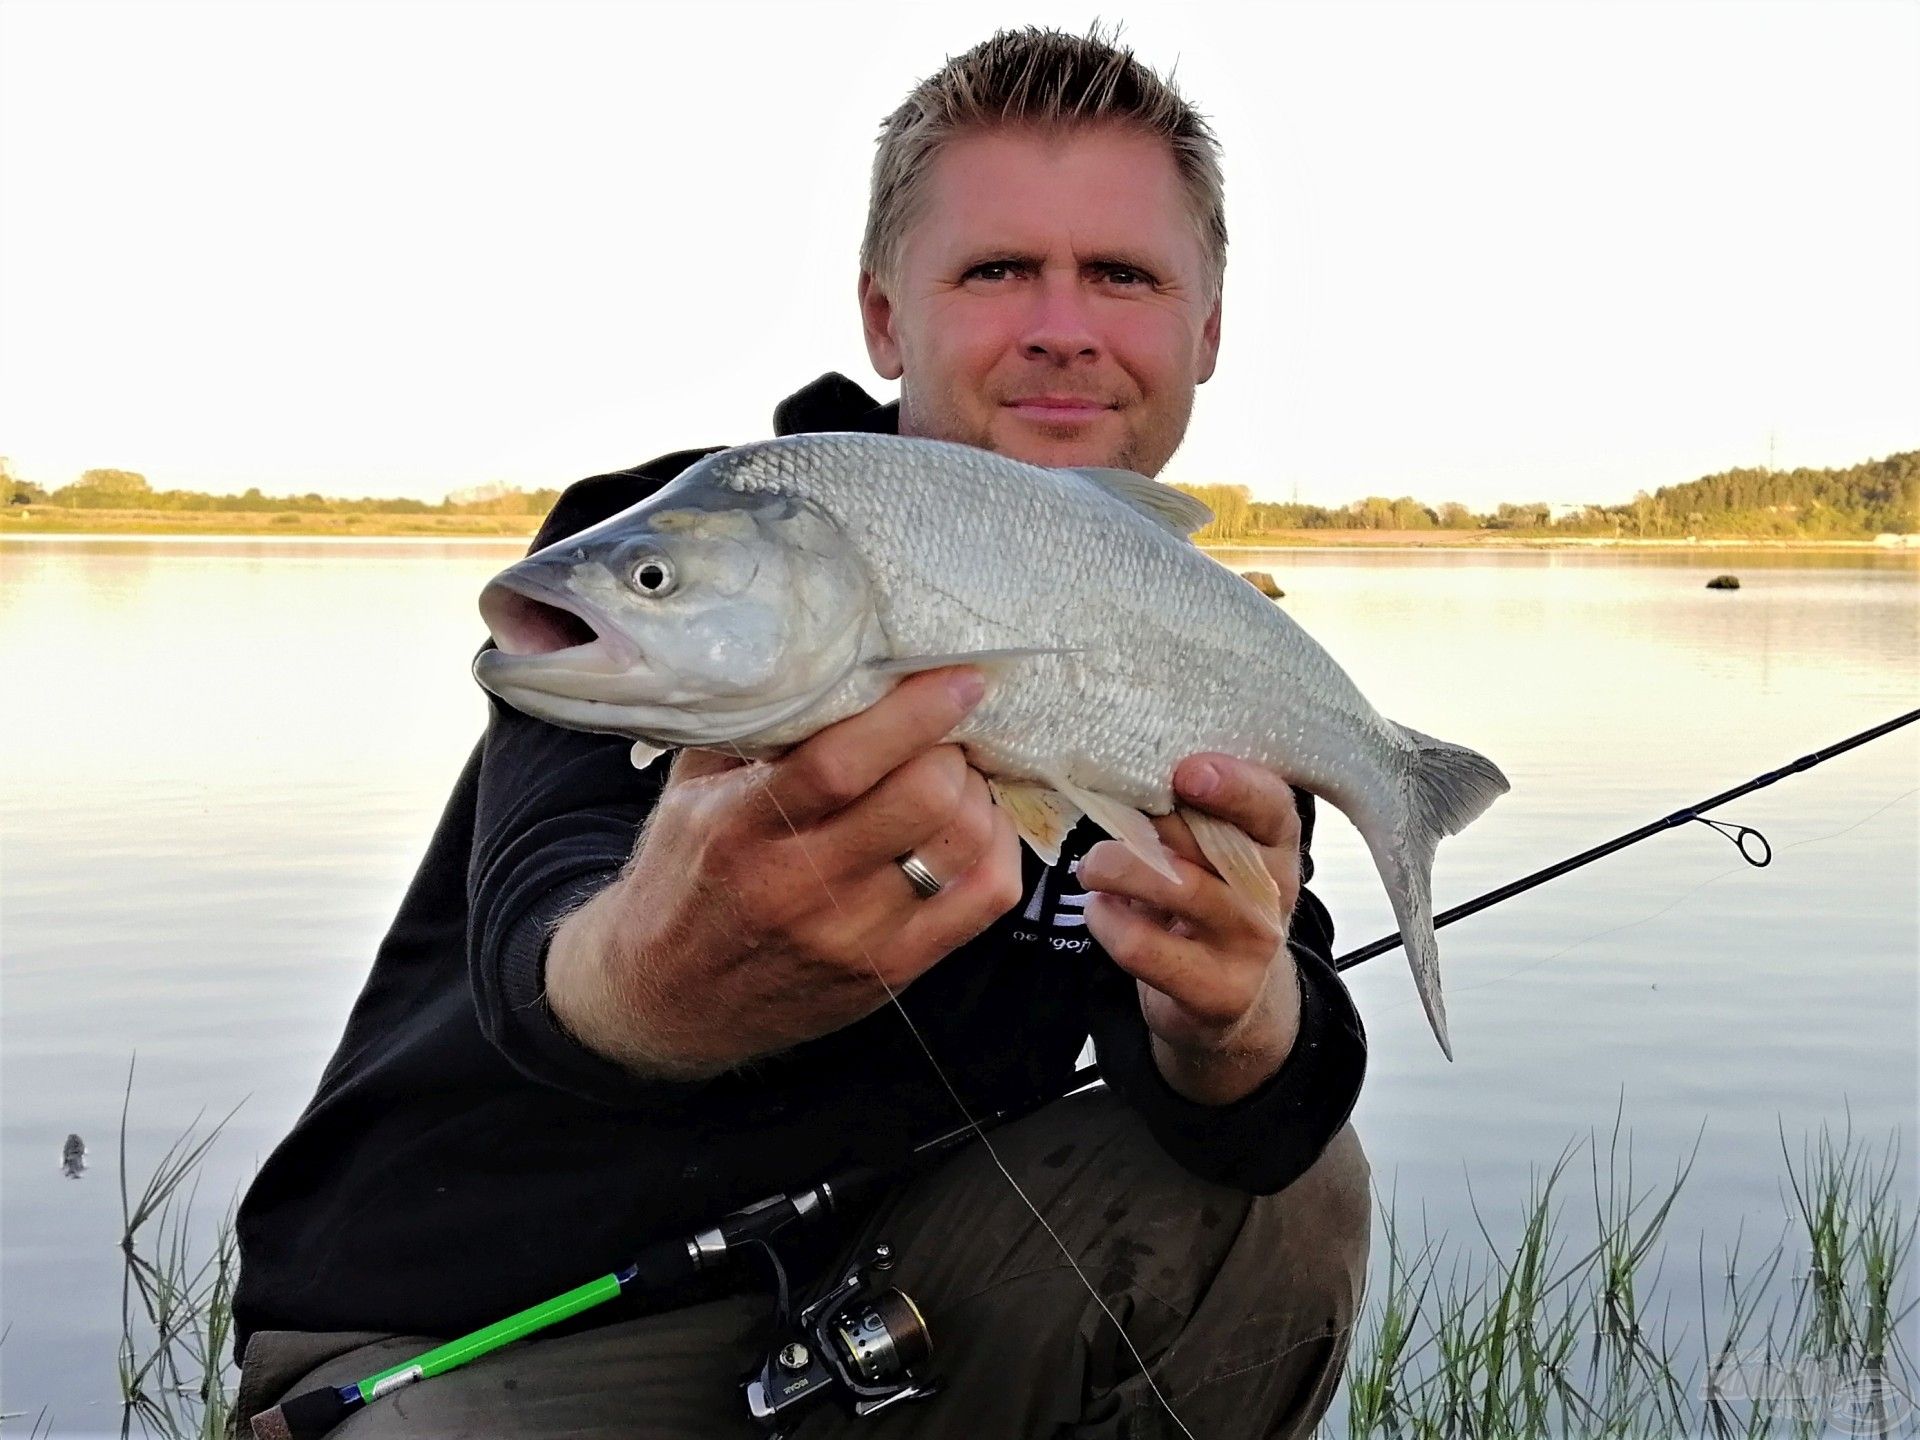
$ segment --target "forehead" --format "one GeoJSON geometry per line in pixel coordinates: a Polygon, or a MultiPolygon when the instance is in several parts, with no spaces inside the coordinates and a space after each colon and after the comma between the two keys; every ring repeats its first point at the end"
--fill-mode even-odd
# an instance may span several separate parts
{"type": "Polygon", "coordinates": [[[1165,263],[1197,271],[1203,259],[1190,202],[1169,145],[1158,137],[1125,128],[1108,126],[1050,133],[1015,128],[962,134],[943,144],[925,180],[920,211],[906,239],[908,268],[918,259],[937,263],[983,246],[1041,254],[1151,251],[1165,263]]]}

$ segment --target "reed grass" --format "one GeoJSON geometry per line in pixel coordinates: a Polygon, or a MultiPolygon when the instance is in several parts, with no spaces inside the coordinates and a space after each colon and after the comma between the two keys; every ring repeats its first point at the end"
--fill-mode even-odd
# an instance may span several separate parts
{"type": "Polygon", "coordinates": [[[1900,1154],[1896,1138],[1876,1147],[1824,1126],[1794,1156],[1782,1131],[1784,1224],[1779,1238],[1755,1256],[1741,1234],[1711,1273],[1703,1238],[1693,1268],[1697,1302],[1682,1321],[1673,1311],[1679,1283],[1666,1277],[1665,1234],[1699,1146],[1659,1185],[1638,1187],[1631,1148],[1617,1116],[1610,1140],[1579,1140],[1533,1181],[1514,1239],[1498,1242],[1475,1204],[1478,1244],[1459,1252],[1424,1228],[1414,1244],[1391,1199],[1380,1200],[1381,1262],[1365,1307],[1341,1396],[1319,1433],[1356,1440],[1532,1440],[1545,1436],[1598,1440],[1633,1437],[1920,1436],[1920,1382],[1905,1338],[1914,1314],[1911,1267],[1917,1220],[1899,1192],[1900,1154]],[[1579,1150],[1589,1156],[1591,1228],[1570,1239],[1563,1194],[1579,1150]]]}
{"type": "MultiPolygon", "coordinates": [[[[1901,1191],[1898,1138],[1871,1146],[1854,1133],[1850,1117],[1838,1133],[1824,1126],[1794,1153],[1782,1129],[1782,1231],[1757,1247],[1741,1231],[1715,1261],[1703,1236],[1683,1280],[1669,1275],[1667,1232],[1700,1143],[1663,1180],[1643,1186],[1618,1112],[1610,1136],[1577,1139],[1531,1180],[1516,1230],[1501,1240],[1474,1196],[1475,1233],[1462,1246],[1402,1219],[1395,1197],[1380,1197],[1377,1283],[1364,1304],[1341,1393],[1318,1434],[1350,1440],[1664,1440],[1670,1436],[1735,1437],[1920,1436],[1920,1381],[1907,1340],[1916,1305],[1911,1268],[1917,1221],[1901,1191]],[[1573,1206],[1566,1195],[1583,1168],[1592,1194],[1573,1206]]],[[[130,1185],[126,1138],[132,1068],[119,1136],[124,1267],[119,1354],[123,1434],[216,1440],[232,1427],[231,1303],[236,1270],[232,1204],[196,1225],[194,1177],[228,1121],[196,1118],[168,1148],[137,1191],[130,1185]]]]}
{"type": "Polygon", "coordinates": [[[234,1224],[237,1197],[229,1201],[215,1223],[210,1241],[198,1234],[194,1221],[198,1169],[235,1111],[202,1130],[203,1114],[197,1116],[166,1150],[138,1192],[130,1188],[126,1142],[135,1070],[131,1062],[119,1130],[119,1172],[122,1209],[122,1254],[121,1333],[116,1363],[122,1404],[121,1434],[224,1440],[232,1426],[231,1306],[238,1261],[234,1224]]]}

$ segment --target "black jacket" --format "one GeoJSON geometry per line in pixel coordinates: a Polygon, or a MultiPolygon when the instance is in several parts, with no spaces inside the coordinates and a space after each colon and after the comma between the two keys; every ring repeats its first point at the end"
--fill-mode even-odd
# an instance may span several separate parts
{"type": "MultiPolygon", "coordinates": [[[[951,1099],[893,1008],[717,1079],[691,1083],[637,1078],[580,1046],[558,1027],[543,998],[542,968],[549,927],[621,867],[668,768],[632,769],[623,740],[556,729],[494,701],[485,735],[465,766],[310,1105],[259,1173],[239,1212],[238,1344],[257,1328],[458,1334],[612,1269],[649,1241],[693,1232],[742,1204],[859,1162],[886,1162],[960,1123],[951,1099]]],[[[977,1111],[1004,1108],[1062,1094],[1086,1037],[1093,1036],[1107,1083],[1142,1115],[1168,1153],[1195,1174],[1255,1193],[1282,1189],[1308,1167],[1349,1115],[1361,1083],[1366,1050],[1358,1015],[1331,965],[1332,923],[1320,901],[1303,888],[1291,930],[1306,997],[1300,1040],[1283,1069],[1253,1095],[1226,1107],[1199,1106],[1170,1090],[1153,1065],[1133,983],[1088,938],[1069,866],[1100,835],[1083,821],[1051,871],[1025,850],[1026,900],[903,991],[903,1002],[948,1076],[977,1111]]],[[[579,482],[564,493],[533,544],[537,549],[635,504],[707,451],[688,451],[579,482]]],[[[893,430],[897,416],[840,376],[826,376],[778,407],[776,431],[893,430]]],[[[655,1308],[697,1298],[691,1291],[652,1298],[655,1308]]],[[[1311,837],[1311,797],[1302,797],[1303,823],[1311,837]]]]}

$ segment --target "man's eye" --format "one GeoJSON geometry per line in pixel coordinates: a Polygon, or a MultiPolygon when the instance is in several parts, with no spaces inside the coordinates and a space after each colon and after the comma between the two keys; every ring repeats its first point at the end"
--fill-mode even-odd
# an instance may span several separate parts
{"type": "Polygon", "coordinates": [[[1152,284],[1152,279],[1145,272],[1127,267],[1109,267],[1105,273],[1107,279],[1120,285],[1128,287],[1152,284]]]}
{"type": "Polygon", "coordinates": [[[994,281],[1009,278],[1017,269],[1016,263],[1009,261],[982,262],[970,268],[963,278],[970,279],[983,279],[994,281]]]}

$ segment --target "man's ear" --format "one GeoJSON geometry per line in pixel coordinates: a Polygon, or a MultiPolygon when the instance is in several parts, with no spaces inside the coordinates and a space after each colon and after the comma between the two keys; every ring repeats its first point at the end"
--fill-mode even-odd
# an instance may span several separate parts
{"type": "Polygon", "coordinates": [[[894,332],[894,307],[880,281],[868,271],[861,271],[858,283],[858,297],[866,345],[872,365],[881,378],[888,380],[900,379],[904,371],[901,349],[894,332]]]}
{"type": "Polygon", "coordinates": [[[1221,339],[1222,301],[1217,298],[1203,326],[1200,340],[1196,383],[1204,383],[1211,378],[1216,366],[1221,339]]]}

